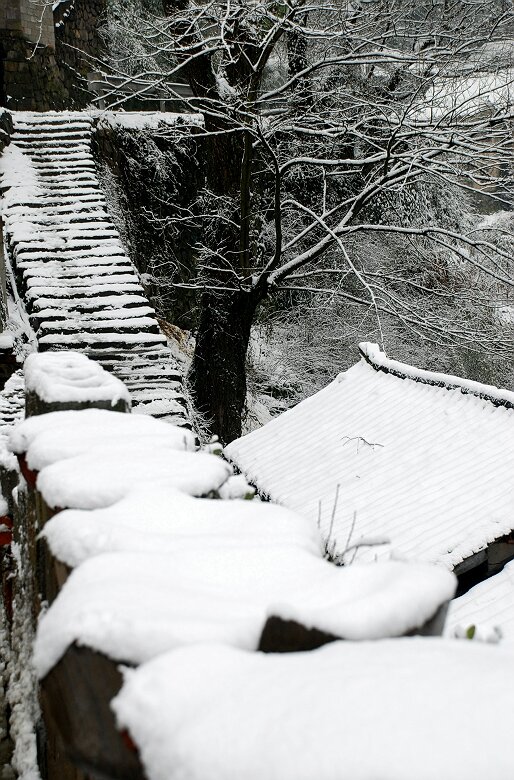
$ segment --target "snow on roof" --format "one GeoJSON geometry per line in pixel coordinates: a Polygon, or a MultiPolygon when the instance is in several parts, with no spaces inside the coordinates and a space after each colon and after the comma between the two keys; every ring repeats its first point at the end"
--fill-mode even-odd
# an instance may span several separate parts
{"type": "Polygon", "coordinates": [[[48,403],[69,402],[85,403],[89,402],[108,401],[114,406],[118,401],[123,400],[130,404],[130,397],[127,389],[121,381],[106,371],[97,363],[80,353],[69,351],[51,352],[28,355],[24,364],[25,387],[27,392],[35,393],[39,398],[48,403]]]}
{"type": "Polygon", "coordinates": [[[514,643],[514,562],[509,562],[502,571],[480,583],[471,589],[467,593],[450,603],[446,625],[445,633],[450,636],[465,633],[469,627],[474,626],[478,637],[485,639],[494,639],[495,633],[503,642],[514,643]]]}
{"type": "Polygon", "coordinates": [[[225,778],[300,780],[414,780],[483,780],[502,780],[514,776],[514,743],[512,739],[512,703],[514,696],[512,653],[496,646],[431,638],[413,638],[360,643],[337,642],[308,653],[284,654],[247,653],[230,647],[206,646],[183,648],[162,656],[134,670],[124,670],[125,683],[112,704],[119,726],[127,729],[139,749],[147,780],[219,780],[225,778]]]}
{"type": "Polygon", "coordinates": [[[164,554],[155,549],[150,553],[107,553],[91,557],[74,569],[48,611],[40,619],[34,650],[34,664],[40,678],[44,677],[74,641],[119,661],[141,663],[182,644],[219,642],[256,650],[267,616],[278,615],[338,636],[359,640],[401,635],[422,625],[454,594],[455,576],[438,567],[392,561],[339,568],[301,547],[276,546],[271,536],[268,544],[238,546],[199,544],[164,554]]]}
{"type": "Polygon", "coordinates": [[[227,446],[225,453],[255,486],[272,500],[318,521],[336,554],[370,537],[390,540],[390,545],[362,547],[350,554],[364,561],[395,554],[408,558],[439,563],[451,568],[514,528],[514,447],[514,393],[451,376],[423,371],[387,359],[376,345],[363,344],[363,359],[322,390],[262,427],[227,446]]]}
{"type": "Polygon", "coordinates": [[[420,120],[434,121],[448,119],[455,121],[455,116],[464,117],[486,111],[507,112],[511,111],[514,98],[514,68],[504,68],[494,72],[480,72],[469,76],[459,77],[438,77],[428,90],[420,102],[413,105],[411,115],[420,120]]]}

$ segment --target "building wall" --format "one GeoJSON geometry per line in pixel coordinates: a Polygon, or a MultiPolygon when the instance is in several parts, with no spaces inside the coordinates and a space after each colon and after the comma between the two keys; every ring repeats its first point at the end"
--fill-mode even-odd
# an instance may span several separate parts
{"type": "Polygon", "coordinates": [[[19,0],[3,0],[0,4],[0,30],[21,32],[21,26],[20,5],[19,0]]]}
{"type": "Polygon", "coordinates": [[[87,76],[90,71],[98,69],[98,62],[103,56],[103,42],[99,28],[105,17],[107,0],[65,0],[56,9],[54,16],[55,26],[55,46],[56,58],[64,83],[69,94],[69,107],[78,109],[87,105],[92,97],[87,90],[87,76]]]}
{"type": "Polygon", "coordinates": [[[92,100],[87,87],[87,75],[92,68],[89,58],[101,58],[102,40],[97,27],[103,18],[107,0],[61,0],[53,13],[51,0],[0,0],[0,105],[15,110],[33,110],[40,111],[84,108],[92,100]]]}
{"type": "Polygon", "coordinates": [[[20,34],[28,41],[32,43],[38,43],[43,46],[55,46],[52,4],[46,0],[0,0],[0,29],[20,34]]]}
{"type": "Polygon", "coordinates": [[[62,110],[68,107],[68,94],[57,65],[53,48],[49,46],[36,46],[27,40],[18,32],[8,32],[0,30],[0,90],[0,104],[12,110],[32,110],[37,111],[62,110]]]}

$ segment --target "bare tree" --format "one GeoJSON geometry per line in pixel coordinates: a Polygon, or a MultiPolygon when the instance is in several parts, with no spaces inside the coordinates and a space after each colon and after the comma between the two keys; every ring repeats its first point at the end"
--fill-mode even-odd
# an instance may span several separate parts
{"type": "Polygon", "coordinates": [[[201,226],[202,242],[197,246],[200,311],[191,379],[199,409],[212,421],[212,428],[226,443],[239,435],[246,393],[245,360],[252,324],[262,300],[284,288],[317,294],[325,289],[353,304],[400,318],[418,334],[469,341],[477,337],[471,325],[451,323],[435,309],[429,316],[402,298],[402,287],[416,284],[421,295],[424,283],[377,271],[376,261],[354,254],[355,236],[395,235],[422,248],[435,247],[448,274],[464,265],[494,281],[501,290],[514,286],[509,251],[483,233],[438,221],[425,222],[423,211],[399,209],[394,205],[409,199],[414,205],[422,187],[468,193],[478,191],[500,204],[510,204],[512,137],[512,69],[489,65],[511,33],[512,16],[500,0],[442,2],[309,0],[165,0],[164,16],[145,15],[138,31],[126,30],[138,51],[137,62],[121,54],[111,66],[128,83],[141,80],[167,92],[204,116],[204,127],[199,131],[205,168],[205,186],[186,216],[201,226]],[[179,75],[186,78],[192,93],[186,99],[171,87],[179,75]]]}

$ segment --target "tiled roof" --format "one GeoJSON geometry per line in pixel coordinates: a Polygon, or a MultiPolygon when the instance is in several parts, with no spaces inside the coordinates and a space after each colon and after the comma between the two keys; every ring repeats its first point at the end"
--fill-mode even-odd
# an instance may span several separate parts
{"type": "Polygon", "coordinates": [[[510,562],[500,573],[480,583],[459,598],[450,603],[446,626],[446,633],[451,636],[457,631],[464,631],[471,626],[475,626],[479,636],[487,638],[496,627],[500,629],[503,640],[510,643],[514,642],[514,562],[510,562]]]}
{"type": "Polygon", "coordinates": [[[362,360],[315,395],[227,447],[226,454],[258,489],[272,500],[321,521],[322,528],[337,553],[365,538],[388,538],[392,544],[359,548],[355,556],[363,561],[394,554],[453,567],[514,528],[514,393],[489,386],[417,369],[386,358],[376,345],[362,344],[362,360]]]}

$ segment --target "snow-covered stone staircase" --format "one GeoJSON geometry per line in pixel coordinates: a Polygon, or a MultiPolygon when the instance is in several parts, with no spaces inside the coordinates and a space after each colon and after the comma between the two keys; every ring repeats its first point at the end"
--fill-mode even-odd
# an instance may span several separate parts
{"type": "Polygon", "coordinates": [[[135,268],[125,253],[117,231],[110,218],[97,176],[91,149],[92,119],[86,114],[77,112],[25,113],[13,113],[14,127],[13,144],[31,160],[36,186],[19,189],[19,197],[10,195],[8,208],[4,214],[7,246],[20,298],[24,301],[39,351],[69,349],[83,352],[123,380],[129,388],[135,411],[147,413],[181,425],[187,422],[180,373],[140,282],[135,268]]]}

